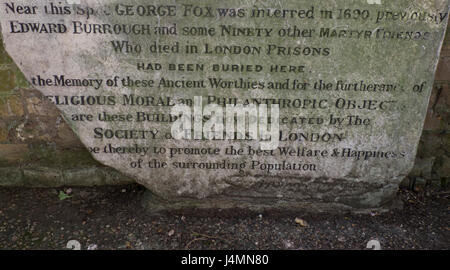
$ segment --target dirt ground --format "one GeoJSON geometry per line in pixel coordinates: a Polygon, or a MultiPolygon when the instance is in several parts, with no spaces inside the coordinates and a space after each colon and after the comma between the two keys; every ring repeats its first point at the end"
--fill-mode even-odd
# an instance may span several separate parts
{"type": "Polygon", "coordinates": [[[403,189],[399,190],[398,195],[404,203],[404,209],[385,213],[374,213],[362,215],[351,214],[345,215],[316,214],[293,212],[272,212],[224,211],[216,210],[187,212],[182,214],[168,213],[158,216],[149,215],[141,205],[141,198],[145,189],[138,185],[109,187],[41,189],[0,188],[0,249],[26,250],[31,249],[65,249],[70,240],[77,240],[82,250],[89,249],[147,249],[170,250],[178,249],[227,250],[268,250],[365,249],[370,240],[378,240],[382,249],[450,249],[450,206],[449,201],[450,191],[434,187],[428,187],[413,191],[403,189]]]}

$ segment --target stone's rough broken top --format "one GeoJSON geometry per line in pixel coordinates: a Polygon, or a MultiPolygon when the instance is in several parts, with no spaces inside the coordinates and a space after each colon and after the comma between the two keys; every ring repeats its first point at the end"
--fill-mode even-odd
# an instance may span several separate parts
{"type": "Polygon", "coordinates": [[[399,183],[412,168],[431,90],[435,68],[448,18],[449,0],[411,1],[299,1],[151,1],[14,1],[2,0],[0,10],[3,41],[7,50],[33,86],[38,89],[61,110],[63,116],[96,159],[134,178],[163,199],[172,207],[187,205],[200,207],[299,208],[310,210],[361,210],[383,207],[393,199],[399,183]]]}

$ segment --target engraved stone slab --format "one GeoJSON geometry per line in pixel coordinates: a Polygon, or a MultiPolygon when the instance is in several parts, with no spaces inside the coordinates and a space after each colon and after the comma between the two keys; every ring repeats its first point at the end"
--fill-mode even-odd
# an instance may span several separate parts
{"type": "Polygon", "coordinates": [[[261,0],[197,1],[91,0],[70,1],[0,0],[1,27],[5,47],[30,82],[60,109],[65,119],[96,159],[134,178],[163,200],[200,206],[265,208],[272,207],[307,208],[311,210],[357,210],[383,207],[391,201],[401,181],[412,168],[432,86],[434,74],[448,19],[449,0],[351,1],[261,0]],[[249,114],[257,112],[257,119],[246,124],[248,130],[257,127],[257,133],[243,132],[225,121],[243,119],[228,113],[227,108],[238,108],[249,114]],[[186,132],[180,139],[173,132],[178,129],[186,132]],[[262,137],[264,124],[265,120],[269,137],[262,137]],[[216,131],[214,139],[208,138],[208,131],[216,131]],[[219,133],[221,127],[231,128],[219,133]]]}

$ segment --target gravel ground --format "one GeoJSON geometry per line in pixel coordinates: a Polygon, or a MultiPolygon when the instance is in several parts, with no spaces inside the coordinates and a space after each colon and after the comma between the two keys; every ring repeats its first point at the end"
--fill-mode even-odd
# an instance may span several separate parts
{"type": "Polygon", "coordinates": [[[230,250],[277,250],[290,249],[294,250],[325,249],[365,249],[369,240],[379,240],[382,249],[450,249],[450,216],[450,191],[429,187],[414,191],[401,189],[397,195],[404,201],[404,209],[386,213],[373,213],[369,215],[349,214],[345,215],[316,214],[293,212],[265,212],[259,213],[240,210],[191,211],[183,213],[168,213],[158,216],[147,215],[140,202],[145,189],[138,185],[109,187],[42,189],[0,188],[0,249],[58,249],[65,249],[69,240],[77,240],[81,245],[81,249],[148,249],[171,250],[175,249],[230,250]]]}

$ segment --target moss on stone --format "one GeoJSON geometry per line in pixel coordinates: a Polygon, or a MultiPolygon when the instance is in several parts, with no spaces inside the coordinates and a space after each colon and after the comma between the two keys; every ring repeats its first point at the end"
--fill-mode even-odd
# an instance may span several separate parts
{"type": "Polygon", "coordinates": [[[0,65],[6,65],[4,64],[10,65],[8,64],[13,64],[13,61],[7,53],[4,48],[2,38],[1,40],[1,35],[0,38],[0,65]]]}
{"type": "Polygon", "coordinates": [[[22,88],[31,88],[31,85],[26,78],[22,72],[16,67],[14,70],[15,74],[15,82],[17,87],[22,88]]]}
{"type": "Polygon", "coordinates": [[[3,186],[22,186],[23,184],[23,172],[20,170],[16,168],[4,168],[0,167],[0,185],[3,186]]]}
{"type": "Polygon", "coordinates": [[[101,166],[100,163],[93,159],[86,149],[64,149],[66,150],[53,149],[52,147],[40,146],[33,146],[30,151],[27,158],[24,163],[39,166],[49,167],[66,168],[86,167],[93,166],[101,166]]]}
{"type": "Polygon", "coordinates": [[[10,70],[0,70],[0,92],[10,91],[16,87],[16,82],[14,72],[13,72],[10,70]]]}

